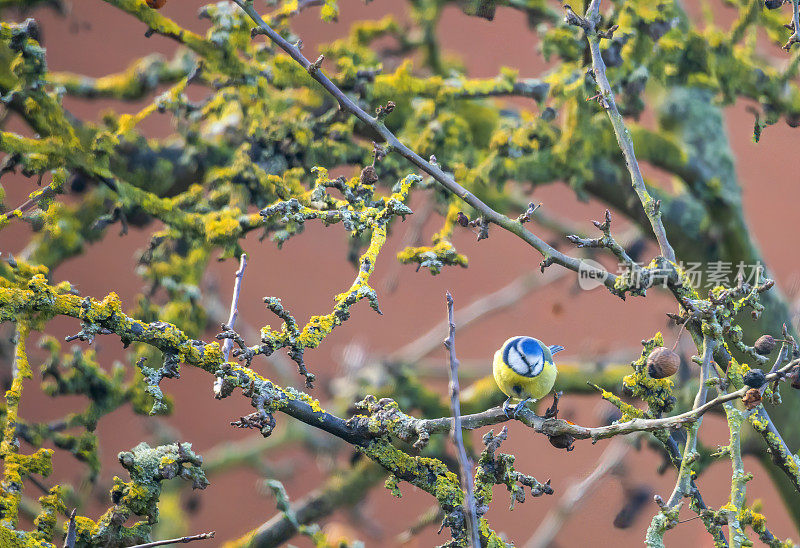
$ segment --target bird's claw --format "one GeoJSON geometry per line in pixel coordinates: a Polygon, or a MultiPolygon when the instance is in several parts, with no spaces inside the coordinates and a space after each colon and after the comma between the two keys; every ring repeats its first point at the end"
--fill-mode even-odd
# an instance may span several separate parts
{"type": "Polygon", "coordinates": [[[516,419],[518,418],[518,414],[524,409],[528,401],[531,401],[531,398],[526,398],[520,402],[516,405],[515,405],[513,413],[513,418],[516,419]]]}
{"type": "Polygon", "coordinates": [[[526,398],[518,403],[512,407],[510,403],[511,398],[509,397],[502,405],[503,413],[510,419],[517,419],[520,412],[525,408],[527,403],[533,399],[531,398],[526,398]]]}
{"type": "Polygon", "coordinates": [[[553,404],[547,408],[544,414],[545,419],[553,418],[557,418],[558,412],[558,402],[563,392],[559,391],[553,393],[553,404]]]}
{"type": "Polygon", "coordinates": [[[511,398],[510,397],[502,403],[502,408],[505,415],[510,419],[516,418],[515,417],[512,413],[511,415],[510,407],[511,409],[510,402],[511,398]]]}

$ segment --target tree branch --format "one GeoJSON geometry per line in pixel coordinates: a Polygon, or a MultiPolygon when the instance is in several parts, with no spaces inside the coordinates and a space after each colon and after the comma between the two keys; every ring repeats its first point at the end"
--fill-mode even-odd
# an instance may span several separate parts
{"type": "Polygon", "coordinates": [[[456,355],[455,346],[455,325],[453,307],[454,302],[451,293],[447,292],[446,297],[449,331],[448,337],[444,340],[444,346],[448,350],[450,367],[450,381],[449,385],[450,401],[453,419],[452,437],[456,446],[462,479],[466,493],[465,503],[472,537],[472,544],[474,548],[481,548],[473,481],[472,466],[466,452],[462,436],[460,402],[459,397],[460,392],[458,378],[458,372],[459,362],[456,355]]]}
{"type": "MultiPolygon", "coordinates": [[[[240,265],[235,274],[235,283],[232,298],[229,317],[223,329],[230,330],[234,329],[236,320],[238,316],[238,302],[244,274],[247,264],[247,255],[243,252],[240,257],[240,265]]],[[[224,361],[228,360],[230,351],[233,345],[233,338],[226,338],[223,344],[222,350],[224,361]]]]}
{"type": "Polygon", "coordinates": [[[567,6],[566,22],[582,28],[590,46],[594,78],[600,91],[598,101],[605,109],[613,126],[616,138],[621,149],[630,175],[632,185],[642,205],[651,225],[663,257],[672,262],[676,260],[675,253],[667,238],[666,231],[660,217],[659,207],[660,203],[652,198],[646,186],[637,160],[635,155],[634,146],[630,133],[617,107],[613,91],[606,75],[606,67],[599,48],[600,37],[597,28],[600,18],[599,11],[601,0],[592,0],[587,9],[585,18],[580,18],[567,6]]]}
{"type": "MultiPolygon", "coordinates": [[[[551,264],[558,264],[576,272],[585,267],[583,261],[563,254],[523,227],[522,223],[515,221],[493,209],[458,183],[438,166],[425,160],[399,140],[383,123],[380,118],[370,116],[341,91],[322,71],[316,64],[312,64],[301,52],[298,47],[290,43],[268,25],[255,9],[252,0],[234,0],[241,8],[257,25],[256,34],[264,34],[306,70],[312,78],[322,85],[324,89],[336,99],[342,109],[352,114],[385,139],[391,149],[397,152],[435,180],[442,186],[479,212],[487,222],[493,223],[515,234],[543,255],[544,259],[541,264],[542,269],[551,264]]],[[[616,276],[609,272],[604,281],[605,286],[612,290],[615,286],[616,276]]],[[[387,112],[382,107],[381,112],[387,112]]]]}
{"type": "Polygon", "coordinates": [[[187,543],[199,540],[204,540],[214,538],[216,532],[211,532],[165,540],[156,541],[144,544],[140,544],[132,547],[133,548],[150,548],[172,544],[180,544],[187,543]]]}

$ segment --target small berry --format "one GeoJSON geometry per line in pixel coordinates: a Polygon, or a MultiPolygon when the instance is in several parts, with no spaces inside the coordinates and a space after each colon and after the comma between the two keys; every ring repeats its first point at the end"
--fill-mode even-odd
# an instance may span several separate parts
{"type": "Polygon", "coordinates": [[[669,377],[676,373],[680,364],[680,357],[673,351],[664,347],[656,347],[649,355],[647,359],[648,373],[653,379],[661,379],[669,377]]]}
{"type": "Polygon", "coordinates": [[[744,384],[752,388],[759,388],[766,383],[766,377],[762,370],[758,369],[751,369],[743,376],[744,384]]]}
{"type": "Polygon", "coordinates": [[[765,356],[770,354],[774,350],[776,346],[776,342],[774,338],[770,335],[763,335],[758,339],[757,339],[754,345],[754,350],[760,355],[765,356]]]}
{"type": "Polygon", "coordinates": [[[146,0],[147,5],[151,8],[155,9],[159,9],[165,5],[166,4],[166,0],[146,0]]]}
{"type": "Polygon", "coordinates": [[[765,1],[765,5],[769,10],[780,8],[784,2],[784,0],[767,0],[765,1]]]}

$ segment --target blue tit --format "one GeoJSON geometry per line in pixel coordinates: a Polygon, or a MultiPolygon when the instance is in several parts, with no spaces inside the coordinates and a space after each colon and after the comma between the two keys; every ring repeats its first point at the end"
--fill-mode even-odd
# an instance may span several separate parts
{"type": "Polygon", "coordinates": [[[493,365],[493,374],[498,386],[508,397],[502,407],[508,416],[510,400],[514,398],[522,401],[515,407],[514,416],[530,400],[539,400],[548,394],[554,385],[557,374],[557,368],[553,361],[553,355],[565,348],[557,345],[547,346],[537,339],[526,336],[515,336],[506,340],[494,356],[493,365]]]}

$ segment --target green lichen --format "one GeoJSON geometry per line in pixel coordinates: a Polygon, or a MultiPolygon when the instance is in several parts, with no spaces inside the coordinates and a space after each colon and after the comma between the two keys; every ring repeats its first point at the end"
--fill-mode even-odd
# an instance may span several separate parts
{"type": "Polygon", "coordinates": [[[149,542],[152,527],[159,519],[158,502],[161,494],[163,481],[178,477],[191,482],[193,489],[204,489],[209,484],[201,468],[202,458],[194,453],[189,443],[179,443],[160,446],[153,448],[144,442],[127,452],[121,452],[118,457],[121,464],[130,473],[131,481],[126,482],[116,476],[110,494],[114,505],[96,521],[85,518],[76,521],[78,542],[90,546],[126,546],[133,542],[138,543],[149,542]],[[146,518],[129,525],[124,525],[133,515],[146,518]]]}

